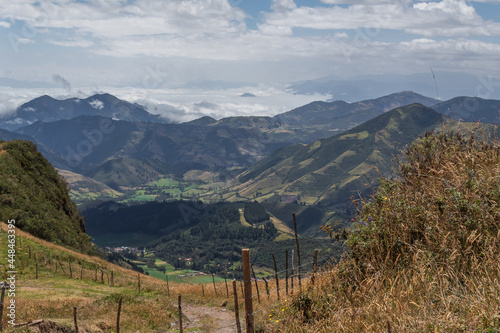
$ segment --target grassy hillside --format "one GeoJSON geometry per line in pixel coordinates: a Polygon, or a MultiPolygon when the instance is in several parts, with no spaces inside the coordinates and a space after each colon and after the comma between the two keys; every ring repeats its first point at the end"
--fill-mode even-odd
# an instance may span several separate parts
{"type": "Polygon", "coordinates": [[[392,155],[418,136],[443,124],[445,118],[433,110],[421,105],[414,104],[406,107],[393,110],[339,135],[326,139],[319,140],[309,145],[287,147],[271,155],[253,166],[238,178],[243,183],[234,189],[241,196],[263,198],[286,196],[297,196],[298,200],[310,204],[328,205],[348,201],[351,195],[361,193],[372,187],[379,173],[386,174],[390,173],[392,155]]]}
{"type": "MultiPolygon", "coordinates": [[[[37,238],[17,228],[16,235],[14,268],[17,272],[15,284],[15,297],[11,297],[6,293],[6,307],[12,298],[16,305],[16,324],[42,319],[45,323],[33,326],[42,328],[49,332],[73,332],[73,308],[77,307],[79,332],[106,333],[116,332],[116,318],[119,298],[123,299],[121,312],[120,327],[122,332],[178,332],[178,320],[177,295],[183,294],[184,314],[183,318],[185,331],[213,332],[220,324],[218,318],[200,313],[194,316],[192,308],[202,311],[209,309],[214,313],[222,312],[220,305],[226,302],[228,315],[234,318],[232,296],[227,297],[225,290],[225,283],[216,282],[217,296],[207,278],[202,282],[206,283],[204,297],[200,284],[170,281],[168,288],[163,276],[163,281],[140,273],[140,294],[138,288],[138,273],[110,263],[97,257],[85,255],[37,238]]],[[[8,244],[6,231],[8,227],[3,221],[0,225],[0,252],[5,254],[0,261],[0,265],[8,265],[7,259],[8,244]]],[[[19,328],[14,332],[28,332],[27,328],[19,328]]],[[[4,309],[4,330],[7,325],[4,309]]],[[[7,274],[3,272],[1,278],[6,279],[7,274]]]]}
{"type": "Polygon", "coordinates": [[[123,193],[119,192],[100,182],[88,177],[65,170],[58,170],[59,174],[63,177],[68,184],[70,190],[69,194],[71,198],[77,205],[89,201],[87,200],[102,199],[117,199],[123,196],[123,193]]]}
{"type": "Polygon", "coordinates": [[[11,141],[0,143],[0,220],[15,220],[17,227],[39,237],[57,244],[68,246],[84,252],[92,251],[93,247],[89,236],[85,234],[85,224],[74,204],[69,197],[67,184],[47,160],[37,150],[36,146],[28,141],[11,141]]]}
{"type": "MultiPolygon", "coordinates": [[[[330,221],[334,218],[345,221],[353,215],[353,208],[350,204],[352,196],[357,197],[369,195],[376,185],[378,177],[392,175],[393,161],[407,144],[428,131],[440,130],[444,127],[453,128],[458,126],[471,127],[471,124],[461,124],[419,103],[392,110],[339,135],[317,141],[311,144],[288,146],[273,153],[251,167],[240,175],[236,184],[228,190],[224,197],[232,201],[244,198],[263,202],[273,214],[279,214],[283,205],[289,205],[294,202],[311,208],[305,216],[314,215],[311,219],[300,224],[302,231],[317,232],[317,223],[330,221]],[[309,226],[314,227],[313,231],[305,229],[309,226]],[[319,210],[324,211],[320,215],[316,214],[319,210]]],[[[299,207],[299,211],[305,211],[305,207],[299,207]]],[[[493,130],[490,125],[484,129],[493,130]]]]}
{"type": "Polygon", "coordinates": [[[356,219],[356,227],[348,233],[337,234],[329,225],[324,228],[333,238],[344,238],[347,234],[347,243],[351,250],[351,255],[322,276],[320,283],[293,300],[290,306],[283,310],[281,322],[266,325],[270,331],[291,332],[498,332],[500,328],[500,263],[498,256],[500,237],[498,232],[500,195],[498,177],[500,170],[500,144],[487,138],[479,139],[470,134],[432,134],[415,141],[405,152],[405,160],[399,164],[399,176],[392,180],[384,180],[372,198],[364,204],[356,219]]]}

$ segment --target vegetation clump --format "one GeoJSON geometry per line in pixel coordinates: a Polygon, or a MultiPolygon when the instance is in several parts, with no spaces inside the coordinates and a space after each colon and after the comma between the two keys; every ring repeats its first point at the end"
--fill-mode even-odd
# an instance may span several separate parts
{"type": "Polygon", "coordinates": [[[87,253],[95,251],[89,236],[85,234],[85,223],[74,204],[69,197],[69,191],[66,183],[51,164],[45,159],[32,142],[16,140],[17,141],[0,142],[0,221],[14,220],[17,227],[47,241],[60,245],[64,245],[87,253]]]}
{"type": "Polygon", "coordinates": [[[429,134],[410,145],[405,152],[405,161],[400,163],[400,177],[395,180],[382,180],[380,186],[370,202],[363,206],[355,232],[350,235],[348,242],[353,258],[357,264],[363,264],[374,270],[381,270],[410,267],[416,261],[425,261],[430,265],[458,272],[469,270],[476,264],[492,259],[499,249],[500,241],[500,178],[500,150],[496,145],[475,139],[474,134],[467,138],[463,134],[429,134]]]}
{"type": "Polygon", "coordinates": [[[500,328],[500,261],[497,254],[500,249],[500,144],[492,139],[478,139],[478,134],[430,133],[414,142],[405,149],[403,158],[398,162],[399,176],[393,179],[383,179],[369,202],[354,202],[363,204],[349,232],[338,233],[329,225],[322,228],[333,237],[344,237],[351,253],[339,263],[331,267],[319,278],[319,282],[299,297],[310,299],[306,314],[301,306],[291,307],[285,320],[268,327],[271,331],[298,332],[364,331],[369,332],[498,332],[500,328]]]}

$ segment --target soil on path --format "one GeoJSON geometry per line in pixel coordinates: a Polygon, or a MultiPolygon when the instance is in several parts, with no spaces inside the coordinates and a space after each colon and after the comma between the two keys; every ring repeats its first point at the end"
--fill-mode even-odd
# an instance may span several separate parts
{"type": "MultiPolygon", "coordinates": [[[[191,328],[199,328],[201,332],[232,333],[236,332],[236,323],[234,313],[223,308],[200,306],[186,304],[182,306],[183,318],[183,325],[184,331],[191,328]]],[[[178,331],[179,327],[175,324],[172,328],[178,331]]]]}

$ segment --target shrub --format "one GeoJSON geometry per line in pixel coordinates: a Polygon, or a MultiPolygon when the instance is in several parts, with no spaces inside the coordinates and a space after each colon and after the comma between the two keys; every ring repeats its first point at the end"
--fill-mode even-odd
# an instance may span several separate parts
{"type": "Polygon", "coordinates": [[[369,203],[365,204],[357,218],[356,232],[350,234],[347,242],[351,249],[353,257],[361,267],[374,270],[398,267],[407,267],[412,262],[423,258],[434,265],[452,268],[459,270],[466,269],[475,261],[486,260],[499,250],[500,200],[500,150],[497,143],[477,140],[472,134],[467,137],[460,134],[447,134],[428,134],[407,147],[404,153],[404,159],[399,162],[399,177],[394,180],[382,180],[380,186],[369,203]]]}

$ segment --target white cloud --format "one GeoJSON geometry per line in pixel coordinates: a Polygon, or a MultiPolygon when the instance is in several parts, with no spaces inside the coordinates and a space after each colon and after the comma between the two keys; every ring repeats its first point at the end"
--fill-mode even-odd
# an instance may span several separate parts
{"type": "Polygon", "coordinates": [[[334,36],[336,38],[347,38],[350,36],[347,33],[343,32],[339,33],[335,33],[334,36]]]}
{"type": "Polygon", "coordinates": [[[111,0],[107,1],[73,2],[74,1],[32,3],[32,1],[16,1],[3,5],[0,16],[25,21],[33,28],[54,28],[73,29],[83,32],[92,34],[94,38],[115,38],[119,37],[161,34],[197,34],[201,32],[208,34],[228,34],[237,32],[245,28],[243,22],[246,14],[237,7],[231,6],[227,0],[189,0],[163,1],[145,0],[124,4],[123,1],[111,0]]]}
{"type": "Polygon", "coordinates": [[[89,40],[80,39],[66,40],[59,40],[51,39],[47,41],[51,44],[66,47],[76,47],[87,48],[92,46],[96,44],[93,41],[89,40]]]}
{"type": "MultiPolygon", "coordinates": [[[[124,100],[144,106],[150,113],[159,115],[176,122],[186,122],[206,115],[219,119],[225,117],[243,115],[249,116],[253,115],[272,116],[309,103],[316,100],[327,100],[332,96],[326,95],[297,95],[284,91],[284,86],[278,88],[262,85],[258,87],[244,87],[236,89],[220,90],[162,89],[145,89],[126,87],[122,88],[106,87],[101,90],[90,88],[83,89],[76,95],[80,98],[86,98],[97,93],[108,92],[124,100]],[[250,89],[255,93],[256,97],[250,99],[241,97],[242,93],[246,92],[250,89]]],[[[11,115],[18,106],[43,94],[47,94],[57,99],[73,98],[76,94],[68,94],[63,88],[50,90],[36,89],[17,89],[5,88],[0,95],[0,117],[11,115]]],[[[98,107],[102,102],[94,99],[91,103],[98,107]]]]}
{"type": "Polygon", "coordinates": [[[104,108],[104,103],[102,101],[95,99],[88,103],[95,109],[100,110],[104,108]]]}
{"type": "MultiPolygon", "coordinates": [[[[410,0],[321,0],[322,6],[299,6],[292,0],[273,0],[271,4],[272,12],[263,12],[255,22],[256,30],[247,28],[245,20],[252,20],[231,0],[154,0],[126,1],[118,0],[60,1],[0,0],[0,27],[12,22],[11,30],[22,39],[17,40],[19,51],[29,50],[20,57],[12,52],[3,69],[11,71],[5,76],[23,80],[38,80],[51,82],[54,73],[64,73],[76,91],[81,86],[141,86],[147,88],[177,87],[196,80],[217,80],[258,82],[300,80],[333,73],[344,76],[367,73],[422,71],[430,64],[434,67],[465,69],[469,72],[486,71],[497,66],[498,56],[494,37],[484,38],[488,43],[473,40],[478,36],[500,36],[500,23],[483,19],[473,7],[474,2],[459,0],[426,1],[410,0]]],[[[481,2],[500,3],[499,0],[481,2]]]]}
{"type": "MultiPolygon", "coordinates": [[[[352,4],[362,5],[366,5],[385,4],[397,2],[397,0],[321,0],[322,3],[329,4],[349,4],[354,5],[352,4]]],[[[408,2],[408,0],[407,0],[403,0],[401,1],[408,2]]]]}
{"type": "Polygon", "coordinates": [[[279,11],[265,14],[265,22],[262,26],[271,31],[273,25],[281,29],[297,27],[316,29],[357,29],[362,28],[404,30],[412,33],[427,36],[479,36],[500,35],[500,23],[489,21],[485,21],[478,15],[473,6],[468,4],[463,0],[443,0],[439,2],[422,2],[411,5],[410,0],[394,1],[370,0],[360,1],[324,0],[329,4],[352,3],[352,5],[345,7],[334,6],[325,8],[317,7],[300,7],[286,11],[279,11]]]}
{"type": "Polygon", "coordinates": [[[295,4],[294,0],[273,0],[272,9],[276,11],[285,10],[289,10],[297,8],[296,4],[295,4]]]}

